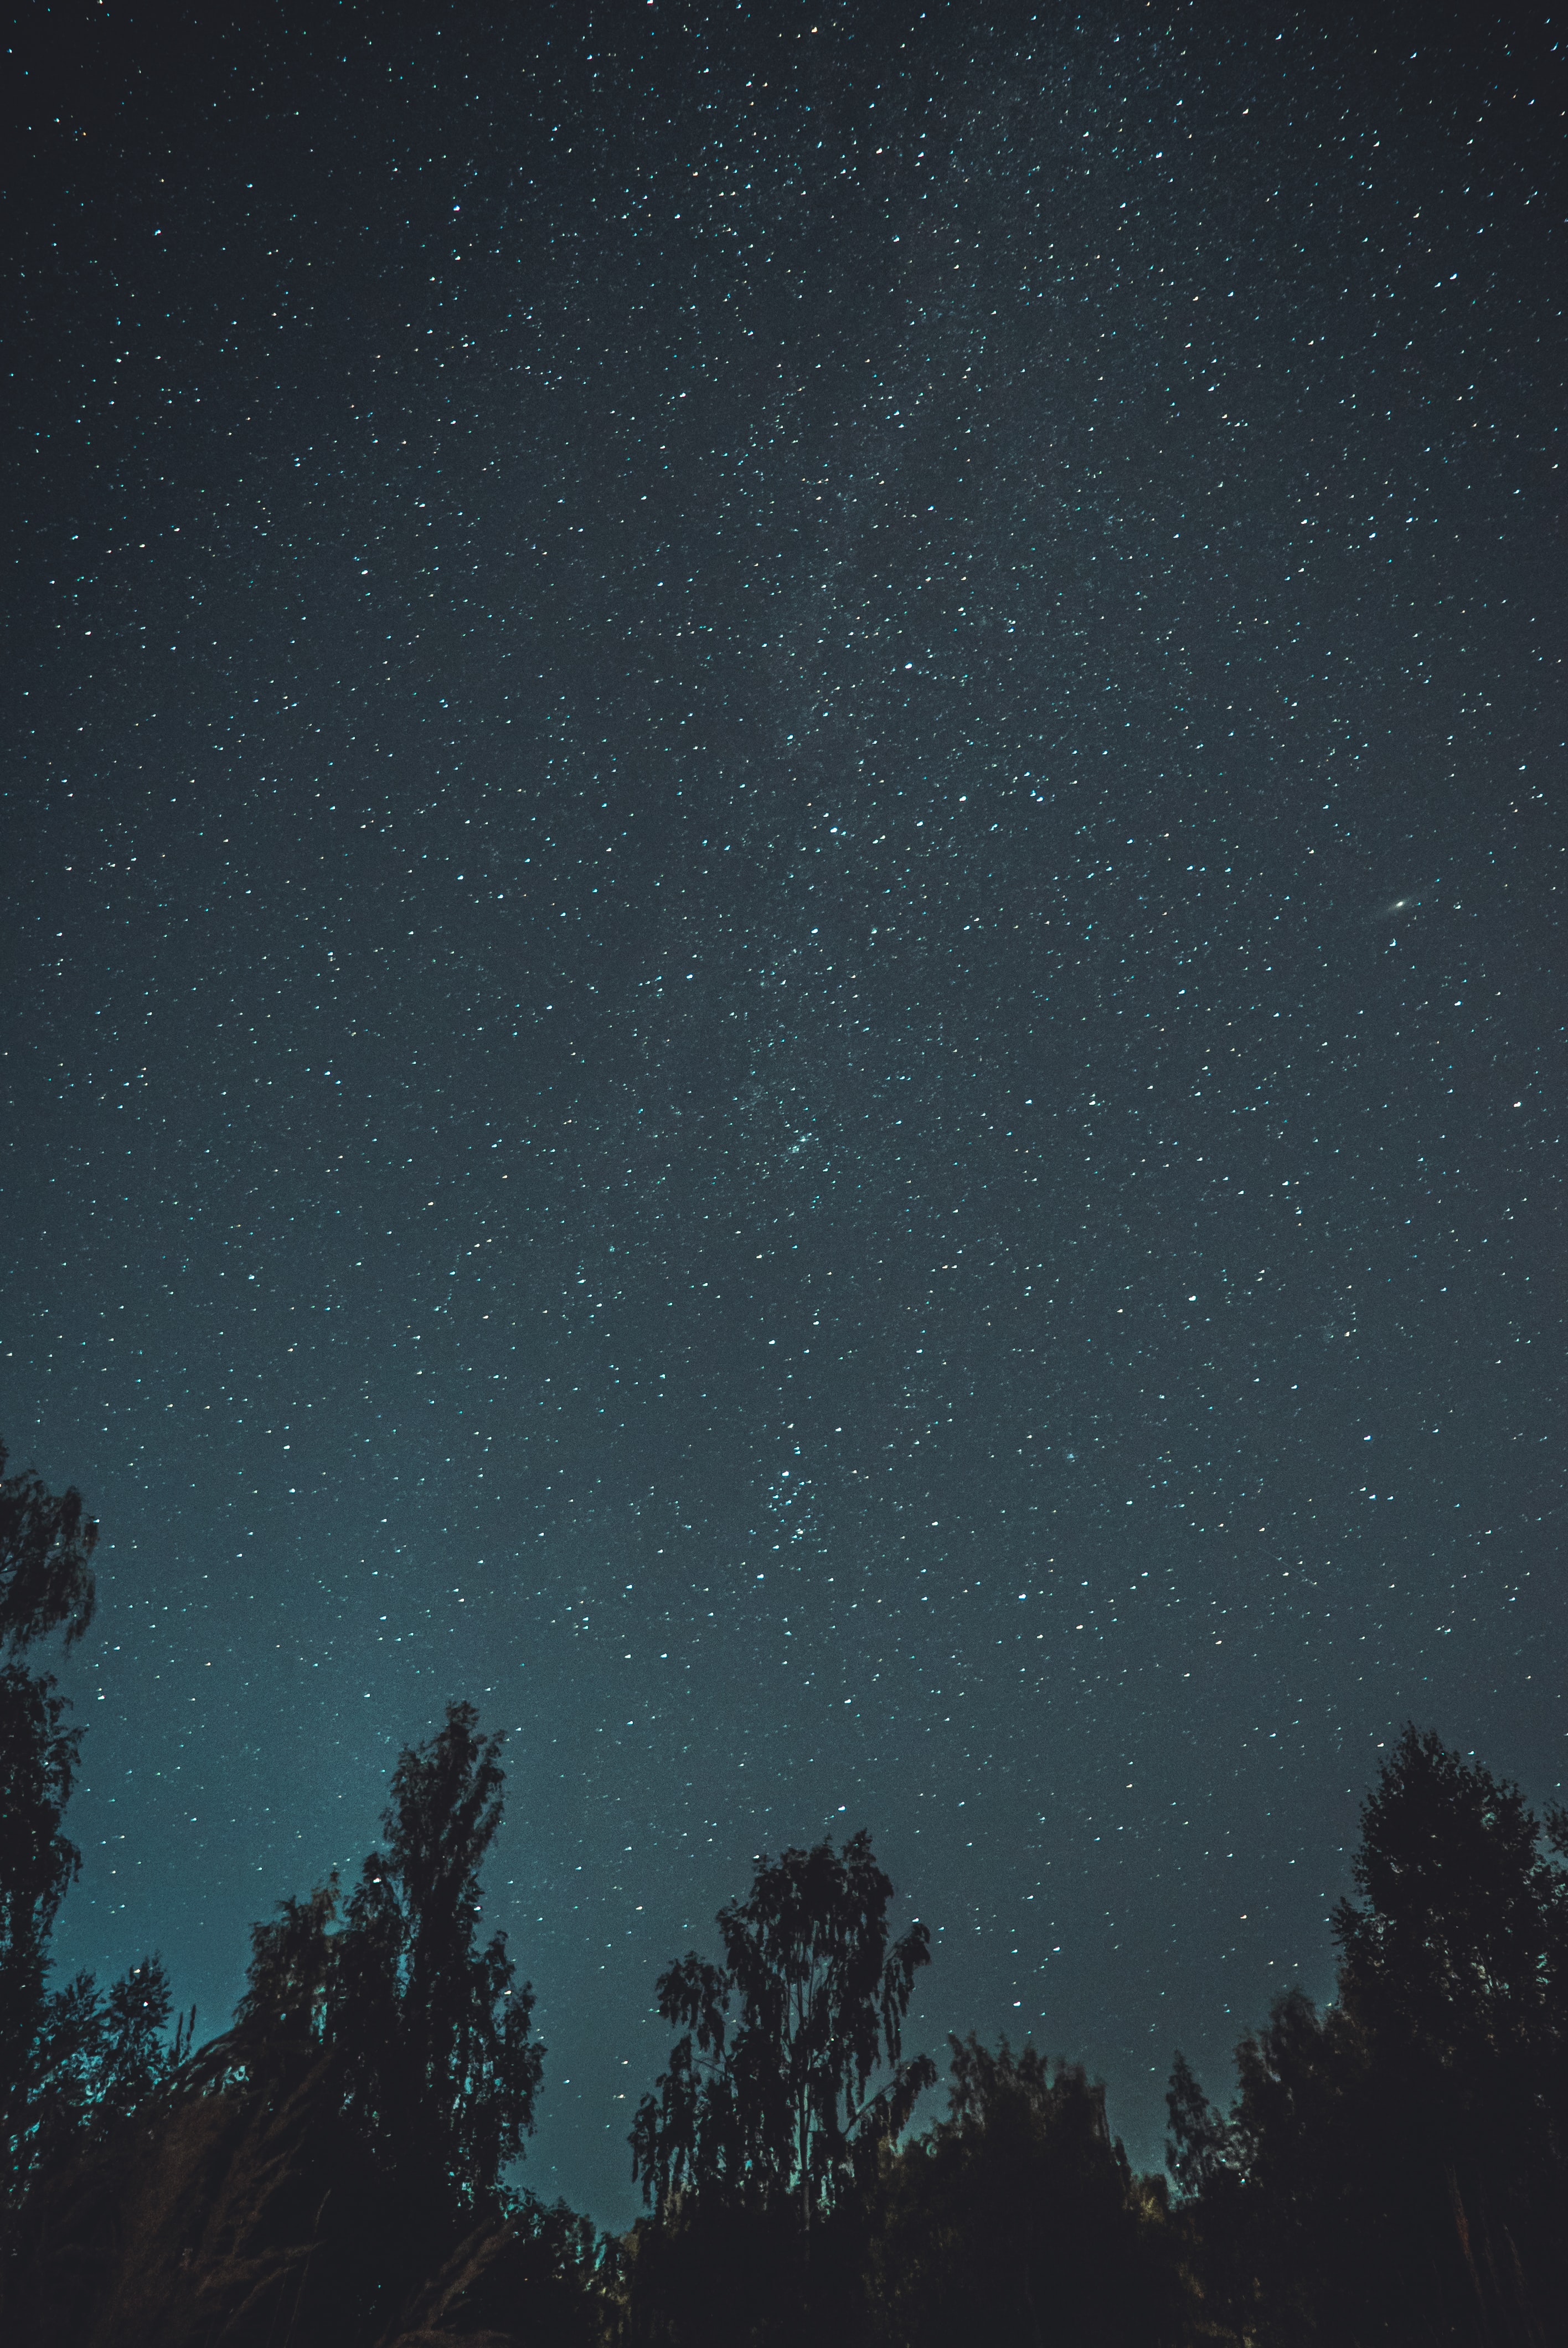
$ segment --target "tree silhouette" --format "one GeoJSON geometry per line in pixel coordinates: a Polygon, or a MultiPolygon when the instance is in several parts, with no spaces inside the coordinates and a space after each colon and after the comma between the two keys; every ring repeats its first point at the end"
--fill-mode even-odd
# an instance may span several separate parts
{"type": "Polygon", "coordinates": [[[32,1672],[15,1658],[63,1626],[67,1647],[83,1634],[93,1616],[96,1591],[89,1562],[98,1532],[75,1489],[54,1497],[33,1471],[6,1478],[5,1445],[0,1444],[0,1644],[13,1658],[0,1667],[0,2203],[14,2218],[42,2170],[134,2112],[189,2049],[189,2027],[164,2040],[171,2003],[168,1980],[157,1957],[146,1959],[103,1994],[85,1971],[53,1991],[48,1985],[50,1940],[61,1902],[80,1870],[80,1854],[65,1832],[65,1816],[77,1780],[82,1730],[65,1725],[69,1707],[51,1673],[32,1672]]]}
{"type": "Polygon", "coordinates": [[[1554,1856],[1568,1839],[1555,1816],[1544,1833],[1516,1787],[1445,1746],[1435,1735],[1407,1727],[1361,1808],[1362,1838],[1351,1866],[1359,1900],[1342,1900],[1333,1916],[1340,1953],[1337,2003],[1320,2014],[1298,1988],[1279,1996],[1264,2028],[1245,2034],[1237,2049],[1237,2092],[1227,2119],[1215,2114],[1180,2057],[1171,2085],[1171,2169],[1185,2197],[1212,2307],[1236,2333],[1263,2339],[1396,2343],[1531,2343],[1568,2335],[1568,2275],[1561,2214],[1568,2182],[1568,1879],[1554,1856]]]}
{"type": "Polygon", "coordinates": [[[452,1704],[436,1737],[401,1754],[383,1823],[387,1847],[371,1852],[345,1905],[335,1877],[304,1900],[286,1899],[273,1921],[253,1926],[251,1963],[225,2059],[245,2069],[261,2046],[286,2043],[333,2049],[334,2085],[357,2133],[388,2177],[397,2177],[411,2195],[456,2212],[495,2205],[506,2168],[519,2157],[531,2122],[546,2051],[530,2038],[533,1990],[517,1986],[503,1932],[480,1944],[481,1868],[503,1818],[502,1735],[480,1735],[473,1706],[452,1704]]]}
{"type": "Polygon", "coordinates": [[[1468,2093],[1481,2093],[1483,2072],[1491,2090],[1533,2102],[1552,2084],[1568,2023],[1568,1875],[1542,1847],[1542,1829],[1518,1788],[1445,1747],[1435,1735],[1408,1726],[1361,1809],[1362,1838],[1351,1869],[1364,1904],[1342,1899],[1334,1913],[1334,1931],[1341,1953],[1341,1994],[1386,2036],[1419,2048],[1468,2093]]]}
{"type": "Polygon", "coordinates": [[[90,1624],[96,1607],[96,1585],[89,1563],[99,1534],[97,1522],[86,1515],[81,1495],[72,1487],[60,1496],[51,1495],[33,1469],[6,1478],[7,1451],[0,1441],[0,1646],[9,1645],[13,1654],[65,1624],[67,1646],[80,1639],[90,1624]]]}
{"type": "Polygon", "coordinates": [[[43,2155],[53,2072],[59,2055],[77,2043],[78,2012],[90,2001],[90,1983],[50,2000],[46,1988],[49,1939],[61,1901],[80,1868],[80,1855],[63,1829],[79,1762],[80,1729],[64,1725],[68,1706],[51,1674],[30,1672],[15,1657],[64,1624],[67,1644],[83,1634],[94,1612],[95,1590],[89,1561],[98,1531],[75,1489],[53,1497],[34,1471],[5,1477],[6,1449],[0,1442],[0,1647],[13,1658],[0,1668],[0,2152],[5,2163],[5,2199],[15,2207],[43,2155]]]}
{"type": "Polygon", "coordinates": [[[641,2178],[646,2200],[661,2208],[683,2190],[723,2193],[773,2208],[790,2202],[805,2228],[830,2209],[843,2183],[903,2127],[918,2095],[936,2076],[928,2057],[901,2060],[901,2033],[916,1972],[929,1962],[929,1932],[918,1921],[889,1950],[887,1911],[894,1890],[862,1829],[835,1854],[831,1842],[757,1859],[750,1895],[721,1910],[718,1921],[727,1962],[721,1969],[691,1952],[660,1977],[659,2012],[684,2031],[653,2094],[642,2099],[631,2136],[634,2178],[641,2178]],[[893,2075],[873,2094],[870,2082],[885,2064],[893,2075]]]}
{"type": "Polygon", "coordinates": [[[0,1669],[0,2150],[13,2199],[37,2165],[41,2100],[52,2065],[46,1986],[49,1938],[61,1901],[80,1869],[80,1853],[64,1833],[64,1818],[78,1766],[81,1730],[63,1725],[67,1706],[51,1678],[9,1664],[0,1669]]]}
{"type": "Polygon", "coordinates": [[[303,1901],[291,1896],[280,1901],[275,1921],[254,1923],[251,1928],[251,1952],[245,1987],[236,2006],[232,2040],[239,2048],[292,2038],[306,2047],[323,2044],[333,2032],[332,1988],[335,1951],[330,1936],[340,1909],[340,1881],[335,1872],[303,1901]]]}
{"type": "Polygon", "coordinates": [[[1568,2314],[1568,2271],[1560,2211],[1568,2190],[1568,1882],[1560,1818],[1552,1817],[1544,1832],[1517,1787],[1408,1725],[1361,1808],[1362,1838],[1351,1869],[1362,1901],[1341,1900],[1335,1912],[1341,2006],[1361,2038],[1377,2099],[1397,2114],[1407,2144],[1405,2172],[1420,2199],[1419,2230],[1469,2286],[1480,2336],[1528,2336],[1531,2301],[1568,2314]]]}
{"type": "Polygon", "coordinates": [[[1235,2148],[1233,2130],[1207,2097],[1184,2054],[1177,2049],[1165,2098],[1171,2129],[1165,2144],[1166,2165],[1180,2192],[1194,2198],[1212,2189],[1223,2175],[1235,2165],[1235,2148]]]}
{"type": "MultiPolygon", "coordinates": [[[[75,1784],[82,1731],[63,1725],[68,1706],[51,1674],[31,1673],[14,1659],[0,1668],[0,2089],[7,2141],[14,2141],[19,2116],[14,2106],[27,2065],[24,2049],[37,2029],[46,1973],[48,1941],[61,1901],[80,1868],[80,1854],[64,1834],[64,1816],[75,1784]]],[[[94,1612],[95,1590],[88,1562],[98,1531],[75,1489],[55,1498],[32,1470],[6,1478],[6,1447],[0,1442],[0,1647],[15,1656],[64,1623],[67,1643],[82,1635],[94,1612]]]]}
{"type": "Polygon", "coordinates": [[[147,1957],[100,1994],[91,1972],[80,1972],[47,1997],[36,2037],[29,2168],[40,2172],[90,2142],[102,2137],[143,2109],[153,2091],[177,2072],[190,2050],[194,2014],[180,2017],[171,2036],[167,2034],[172,2009],[171,1987],[160,1959],[147,1957]]]}
{"type": "Polygon", "coordinates": [[[876,2335],[904,2348],[943,2348],[958,2340],[982,2340],[997,2348],[1037,2348],[1044,2341],[1093,2342],[1105,2348],[1159,2348],[1184,2336],[1189,2306],[1179,2279],[1177,2240],[1168,2221],[1163,2184],[1134,2176],[1107,2122],[1103,2092],[1079,2065],[1060,2058],[1053,2067],[1031,2046],[990,2051],[973,2037],[953,2040],[948,2115],[884,2163],[873,2199],[870,2298],[876,2335]]]}
{"type": "Polygon", "coordinates": [[[349,2063],[350,2103],[366,2134],[405,2167],[412,2158],[463,2207],[492,2199],[503,2170],[520,2155],[542,2073],[544,2048],[530,2041],[531,1987],[516,1988],[504,1931],[479,1944],[480,1869],[503,1818],[502,1735],[479,1735],[474,1706],[454,1703],[435,1738],[401,1755],[383,1825],[388,1847],[367,1857],[348,1909],[338,1960],[337,2032],[349,2063]]]}

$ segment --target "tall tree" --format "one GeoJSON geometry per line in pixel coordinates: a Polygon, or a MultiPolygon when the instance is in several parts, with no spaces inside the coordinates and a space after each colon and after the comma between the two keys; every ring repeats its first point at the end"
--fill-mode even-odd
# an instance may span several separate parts
{"type": "Polygon", "coordinates": [[[1362,1838],[1352,1867],[1360,1901],[1342,1900],[1335,1912],[1341,2007],[1366,2041],[1370,2078],[1380,2099],[1401,2115],[1409,2175],[1425,2188],[1425,2227],[1468,2281],[1481,2337],[1520,2327],[1532,2297],[1568,2324],[1568,2267],[1561,2214],[1568,2186],[1568,1884],[1558,1818],[1542,1828],[1517,1787],[1411,1725],[1407,1726],[1361,1809],[1362,1838]]]}
{"type": "Polygon", "coordinates": [[[1299,1989],[1277,1998],[1266,2024],[1237,2047],[1237,2092],[1227,2120],[1214,2113],[1183,2063],[1173,2078],[1171,2166],[1195,2228],[1211,2302],[1238,2332],[1263,2341],[1331,2338],[1349,2343],[1522,2343],[1568,2336],[1568,2264],[1560,2214],[1568,2185],[1568,1892],[1555,1818],[1543,1831],[1517,1788],[1413,1726],[1404,1732],[1361,1808],[1362,1838],[1351,1867],[1358,1899],[1340,1901],[1333,1921],[1340,1951],[1337,2003],[1320,2014],[1299,1989]]]}
{"type": "Polygon", "coordinates": [[[145,1960],[103,1994],[87,1972],[54,1990],[48,1987],[50,1939],[62,1900],[80,1869],[80,1855],[64,1828],[78,1767],[82,1729],[65,1725],[69,1707],[51,1673],[31,1671],[17,1658],[62,1628],[67,1647],[82,1636],[95,1613],[96,1591],[90,1562],[98,1530],[75,1488],[53,1496],[34,1471],[5,1477],[6,1451],[0,1443],[0,1646],[11,1658],[0,1666],[0,2199],[14,2213],[45,2166],[133,2111],[186,2050],[188,2035],[163,2040],[171,2004],[167,1979],[156,1957],[145,1960]]]}
{"type": "Polygon", "coordinates": [[[1501,2095],[1512,2106],[1505,2127],[1513,2131],[1532,2109],[1544,2124],[1546,2100],[1563,2085],[1560,2064],[1568,2045],[1568,1875],[1542,1842],[1542,1828],[1518,1787],[1409,1725],[1361,1808],[1362,1838],[1351,1869],[1362,1903],[1342,1899],[1334,1913],[1334,1931],[1341,1952],[1341,1993],[1387,2040],[1402,2042],[1446,2077],[1446,2095],[1462,2094],[1471,2127],[1501,2095]]]}
{"type": "Polygon", "coordinates": [[[53,1678],[11,1663],[0,1668],[0,2156],[14,2197],[30,2176],[38,2159],[39,2105],[49,2069],[48,1940],[61,1902],[80,1868],[80,1853],[64,1832],[64,1819],[78,1766],[81,1730],[64,1725],[67,1702],[57,1694],[53,1678]]]}
{"type": "Polygon", "coordinates": [[[6,1447],[0,1442],[0,1649],[12,1658],[0,1668],[0,2148],[11,2202],[20,2195],[39,2159],[51,2042],[72,2039],[71,2017],[86,1993],[67,1996],[52,2020],[46,1986],[50,1934],[61,1902],[80,1868],[80,1855],[63,1829],[78,1766],[81,1731],[64,1725],[67,1705],[50,1673],[28,1671],[17,1657],[63,1625],[67,1645],[83,1634],[93,1615],[96,1591],[89,1562],[98,1532],[75,1488],[53,1496],[32,1469],[6,1477],[6,1447]]]}
{"type": "Polygon", "coordinates": [[[541,2077],[545,2049],[531,2038],[532,1987],[517,1983],[502,1931],[480,1942],[481,1870],[503,1817],[502,1735],[480,1735],[472,1705],[454,1703],[435,1737],[401,1754],[383,1823],[386,1847],[371,1852],[345,1904],[335,1878],[305,1900],[284,1900],[274,1921],[254,1926],[249,1982],[237,2011],[232,2059],[243,2065],[246,2047],[282,2037],[333,2049],[337,2085],[357,2132],[387,2176],[400,2178],[412,2196],[456,2213],[496,2206],[506,2169],[520,2156],[541,2077]]]}
{"type": "Polygon", "coordinates": [[[894,1890],[862,1829],[836,1853],[830,1842],[757,1859],[751,1894],[722,1910],[717,1920],[727,1962],[717,1968],[692,1952],[664,1972],[656,1985],[660,2013],[685,2033],[671,2050],[669,2068],[640,2106],[631,2137],[634,2171],[650,2203],[662,2206],[684,2189],[722,2192],[770,2206],[791,2201],[804,2227],[830,2209],[842,2183],[904,2127],[919,2093],[936,2078],[928,2057],[902,2060],[901,2035],[917,1971],[929,1962],[929,1934],[919,1921],[889,1948],[888,1910],[894,1890]],[[886,2064],[893,2075],[873,2093],[871,2082],[886,2064]]]}
{"type": "Polygon", "coordinates": [[[454,1703],[435,1738],[401,1755],[384,1822],[387,1848],[368,1856],[348,1909],[339,1962],[339,2032],[354,2067],[355,2105],[367,2133],[379,2133],[405,2157],[416,2144],[429,2174],[465,2208],[488,2203],[530,2128],[545,2050],[531,2039],[532,1987],[516,1987],[504,1931],[480,1944],[481,1868],[502,1821],[502,1733],[480,1735],[474,1706],[454,1703]]]}

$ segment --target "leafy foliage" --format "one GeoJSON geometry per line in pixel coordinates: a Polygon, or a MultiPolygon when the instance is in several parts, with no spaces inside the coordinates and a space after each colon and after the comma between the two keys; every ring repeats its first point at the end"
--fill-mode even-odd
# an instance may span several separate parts
{"type": "Polygon", "coordinates": [[[73,1487],[58,1497],[50,1493],[34,1470],[6,1478],[7,1451],[0,1442],[0,1644],[15,1653],[65,1625],[67,1646],[82,1638],[91,1622],[96,1606],[96,1589],[90,1561],[98,1536],[97,1523],[87,1516],[81,1496],[73,1487]]]}
{"type": "Polygon", "coordinates": [[[173,1996],[161,1959],[150,1955],[100,1993],[91,1972],[80,1972],[48,1996],[36,2036],[29,2169],[41,2168],[110,2132],[145,2108],[154,2091],[177,2073],[190,2050],[194,2015],[182,2016],[169,2034],[173,1996]]]}
{"type": "Polygon", "coordinates": [[[990,2051],[973,2037],[953,2041],[948,2116],[884,2162],[871,2234],[872,2325],[875,2337],[917,2348],[968,2338],[1020,2345],[1049,2338],[1151,2348],[1185,2337],[1189,2307],[1162,2187],[1135,2176],[1107,2124],[1103,2092],[1079,2065],[1060,2059],[1053,2067],[1032,2047],[990,2051]]]}
{"type": "Polygon", "coordinates": [[[80,1854],[64,1833],[64,1820],[78,1769],[81,1730],[64,1725],[67,1706],[52,1678],[10,1664],[0,1669],[0,2013],[12,2014],[31,2009],[42,1989],[49,1937],[64,1895],[80,1869],[80,1854]]]}
{"type": "Polygon", "coordinates": [[[830,2209],[842,2186],[905,2126],[918,2095],[936,2076],[928,2059],[901,2060],[901,2033],[916,1972],[929,1962],[929,1935],[918,1921],[890,1949],[887,1911],[894,1890],[861,1830],[836,1853],[829,1841],[757,1860],[750,1895],[721,1910],[718,1921],[727,1963],[716,1968],[692,1952],[671,1966],[657,1983],[660,2013],[684,2031],[655,2090],[641,2105],[632,2135],[633,2168],[650,2202],[662,2206],[681,2191],[720,2192],[772,2206],[793,2199],[804,2225],[830,2209]],[[873,2094],[870,2082],[886,2063],[893,2075],[873,2094]]]}
{"type": "Polygon", "coordinates": [[[5,2160],[4,2200],[15,2209],[44,2153],[50,2109],[60,2109],[67,2076],[79,2047],[97,2043],[85,2020],[97,2008],[89,1982],[50,1998],[46,1990],[49,1941],[59,1906],[80,1868],[80,1855],[65,1833],[64,1821],[78,1768],[81,1731],[64,1725],[68,1707],[51,1674],[30,1672],[15,1657],[64,1623],[68,1642],[83,1633],[93,1612],[94,1585],[88,1561],[97,1534],[75,1490],[54,1498],[33,1472],[5,1478],[5,1447],[0,1444],[0,1644],[14,1658],[0,1668],[0,2155],[5,2160]]]}
{"type": "MultiPolygon", "coordinates": [[[[1342,1958],[1342,1993],[1367,2023],[1488,2103],[1501,2096],[1514,2125],[1553,2088],[1561,2091],[1564,2030],[1568,2028],[1568,1875],[1542,1845],[1542,1829],[1517,1788],[1410,1727],[1406,1730],[1362,1810],[1363,1838],[1352,1869],[1365,1905],[1341,1900],[1333,1920],[1342,1958]]],[[[1473,2101],[1468,2116],[1472,2127],[1483,2116],[1473,2101]]]]}
{"type": "Polygon", "coordinates": [[[1405,1732],[1362,1808],[1362,1839],[1352,1867],[1360,1901],[1342,1900],[1334,1918],[1341,1957],[1338,2003],[1321,2014],[1298,1989],[1276,1999],[1266,2025],[1240,2042],[1234,2106],[1222,2120],[1179,2057],[1170,2093],[1172,2171],[1182,2189],[1212,2308],[1232,2330],[1265,2343],[1302,2338],[1393,2343],[1533,2341],[1568,2314],[1568,2277],[1559,2214],[1568,2178],[1568,1879],[1561,1864],[1563,1821],[1542,1828],[1515,1787],[1411,1727],[1405,1732]]]}
{"type": "Polygon", "coordinates": [[[188,2024],[169,2036],[169,1989],[155,1960],[101,1996],[84,1974],[44,2000],[36,2029],[31,2174],[23,2214],[35,2243],[13,2276],[23,2330],[63,2347],[144,2302],[157,2311],[149,2339],[198,2348],[211,2336],[364,2343],[412,2324],[425,2341],[470,2332],[480,2310],[526,2298],[540,2347],[594,2348],[607,2250],[589,2226],[511,2189],[505,2176],[532,2120],[543,2052],[530,2038],[531,1991],[516,1987],[503,1936],[480,1937],[481,1868],[501,1822],[500,1737],[481,1735],[472,1706],[453,1704],[434,1738],[404,1753],[394,1775],[384,1834],[346,1901],[335,1879],[252,1928],[250,1972],[231,2030],[192,2054],[188,2024]],[[128,2158],[128,2116],[147,2159],[128,2158]]]}
{"type": "Polygon", "coordinates": [[[520,2156],[542,2073],[544,2049],[530,2038],[533,1990],[517,1986],[503,1932],[480,1943],[481,1868],[502,1818],[501,1735],[480,1735],[473,1706],[453,1704],[436,1736],[400,1756],[384,1823],[386,1846],[369,1854],[346,1905],[335,1877],[304,1900],[285,1900],[273,1921],[252,1927],[252,1957],[231,2043],[240,2065],[260,2046],[291,2039],[332,2049],[344,2108],[381,2166],[420,2194],[466,2210],[495,2206],[506,2169],[520,2156]]]}
{"type": "Polygon", "coordinates": [[[1170,2078],[1166,2183],[1135,2176],[1081,2065],[955,2038],[947,2116],[906,2135],[933,2065],[901,2050],[916,1974],[930,1956],[924,1925],[891,1936],[892,1888],[865,1835],[755,1860],[750,1892],[720,1911],[721,1963],[690,1952],[659,1979],[659,2010],[682,2033],[632,2130],[633,2170],[653,2211],[619,2245],[508,2181],[533,2121],[544,2059],[502,1933],[481,1934],[482,1871],[502,1822],[502,1744],[463,1703],[396,1765],[382,1836],[346,1893],[336,1876],[252,1928],[250,1972],[231,2030],[196,2053],[156,1956],[101,1992],[89,1972],[50,1982],[50,1936],[80,1859],[65,1829],[81,1746],[54,1680],[22,1659],[45,1636],[79,1637],[91,1616],[94,1527],[75,1491],[56,1498],[32,1473],[6,1479],[0,1457],[0,2332],[51,2348],[286,2340],[292,2348],[452,2348],[464,2340],[570,2348],[939,2348],[957,2342],[1142,2348],[1228,2341],[1235,2348],[1548,2348],[1568,2323],[1568,1811],[1536,1818],[1517,1787],[1409,1727],[1364,1803],[1350,1897],[1335,1910],[1339,1994],[1325,2011],[1293,1987],[1240,2042],[1230,2107],[1217,2109],[1180,2053],[1170,2078]]]}

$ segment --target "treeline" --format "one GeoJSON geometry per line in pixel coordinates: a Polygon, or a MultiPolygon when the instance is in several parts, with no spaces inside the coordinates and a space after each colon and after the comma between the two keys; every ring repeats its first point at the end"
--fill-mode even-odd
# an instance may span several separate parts
{"type": "Polygon", "coordinates": [[[1170,2084],[1167,2175],[1136,2175],[1108,2124],[1103,2090],[1071,2062],[952,2040],[944,2116],[910,2128],[936,2066],[902,2044],[916,1975],[930,1960],[925,1928],[893,1931],[893,1889],[864,1836],[755,1861],[749,1891],[719,1914],[714,1954],[683,1956],[656,1983],[673,2041],[665,2070],[639,2106],[628,2149],[648,2213],[619,2240],[516,2182],[544,2078],[544,2055],[502,1934],[480,1938],[481,1871],[502,1817],[501,1742],[462,1704],[396,1766],[380,1840],[349,1886],[334,1878],[253,1927],[246,1987],[229,2029],[198,2047],[155,1955],[108,1988],[51,1972],[50,1931],[80,1861],[64,1829],[80,1746],[40,1650],[90,1625],[95,1529],[77,1497],[5,1472],[0,1457],[0,2339],[48,2348],[1184,2348],[1195,2343],[1536,2348],[1568,2339],[1568,1816],[1533,1817],[1514,1786],[1409,1729],[1364,1805],[1354,1892],[1335,1911],[1339,1993],[1323,2013],[1294,1989],[1241,2044],[1229,2107],[1215,2107],[1179,2054],[1170,2084]]]}

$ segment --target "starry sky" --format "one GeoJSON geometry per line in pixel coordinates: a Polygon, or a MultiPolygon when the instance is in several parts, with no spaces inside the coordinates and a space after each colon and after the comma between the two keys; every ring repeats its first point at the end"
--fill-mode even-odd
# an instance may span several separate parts
{"type": "Polygon", "coordinates": [[[1546,18],[1139,6],[1040,13],[842,5],[432,5],[207,12],[177,47],[146,10],[56,15],[26,58],[9,188],[0,1066],[0,1425],[16,1462],[80,1486],[103,1520],[98,1626],[65,1674],[88,1735],[61,1961],[116,1970],[156,1944],[206,2029],[227,2020],[254,1920],[369,1846],[395,1756],[461,1694],[508,1734],[509,1816],[487,1882],[551,2050],[528,2179],[621,2225],[635,2209],[624,2133],[668,2046],[652,1981],[748,1880],[753,1852],[862,1826],[935,1945],[907,2043],[1024,2032],[1102,2072],[1133,2158],[1157,2161],[1173,2046],[1219,2087],[1234,2038],[1291,1979],[1326,1994],[1358,1798],[1409,1715],[1552,1797],[1564,1775],[1563,1529],[1563,68],[1546,18]]]}

